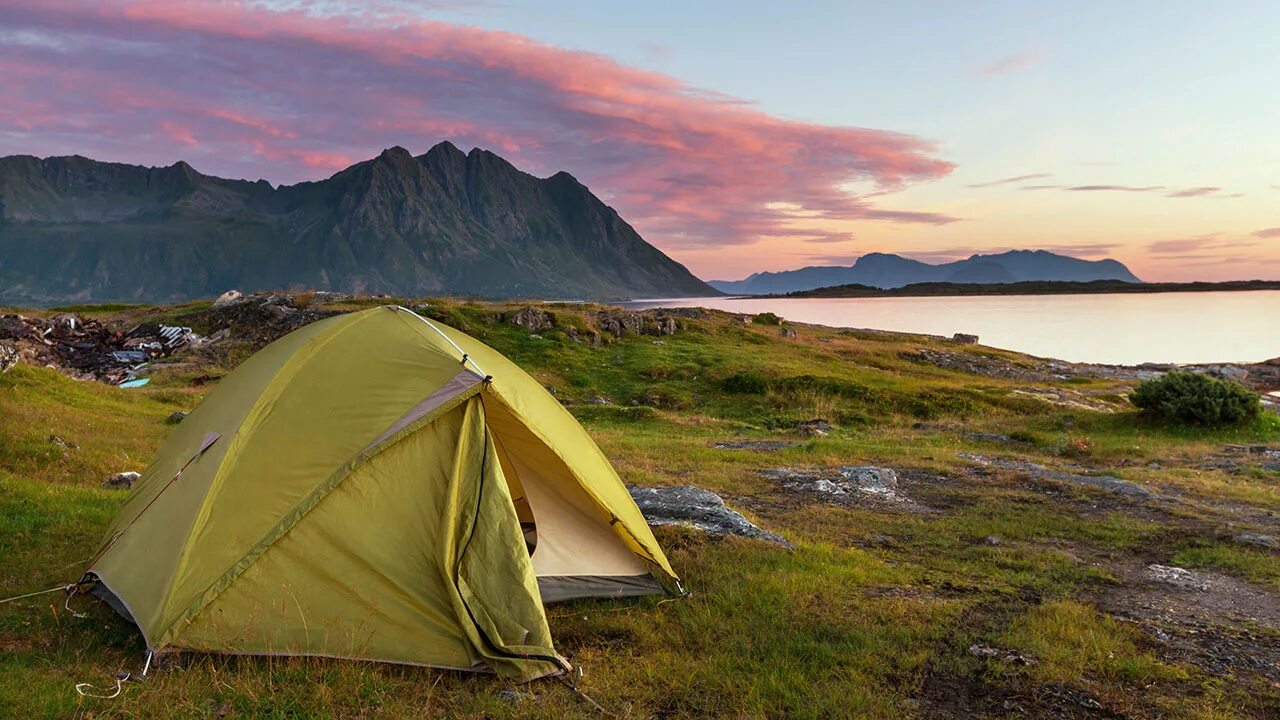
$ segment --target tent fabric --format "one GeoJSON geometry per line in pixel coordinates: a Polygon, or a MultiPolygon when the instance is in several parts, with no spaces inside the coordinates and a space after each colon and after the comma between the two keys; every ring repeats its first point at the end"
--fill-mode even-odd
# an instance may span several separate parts
{"type": "Polygon", "coordinates": [[[496,672],[509,678],[528,679],[568,667],[554,648],[542,603],[574,597],[617,597],[656,592],[679,581],[614,469],[578,423],[537,381],[481,342],[400,308],[383,307],[321,320],[272,343],[236,369],[173,431],[111,526],[88,572],[100,580],[112,605],[138,625],[151,650],[333,656],[496,672]]]}

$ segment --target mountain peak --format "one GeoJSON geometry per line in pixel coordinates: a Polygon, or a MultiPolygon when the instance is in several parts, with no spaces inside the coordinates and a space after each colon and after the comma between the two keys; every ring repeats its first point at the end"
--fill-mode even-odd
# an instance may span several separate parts
{"type": "Polygon", "coordinates": [[[184,162],[161,168],[68,159],[0,160],[0,303],[20,305],[102,301],[164,302],[214,296],[233,286],[243,290],[308,289],[415,296],[450,294],[497,298],[573,298],[611,300],[638,297],[708,296],[716,292],[646,241],[612,210],[564,172],[544,180],[521,171],[496,154],[476,148],[466,154],[445,141],[416,159],[398,145],[323,180],[280,187],[201,175],[184,162]],[[200,258],[200,272],[191,272],[190,257],[200,258]]]}

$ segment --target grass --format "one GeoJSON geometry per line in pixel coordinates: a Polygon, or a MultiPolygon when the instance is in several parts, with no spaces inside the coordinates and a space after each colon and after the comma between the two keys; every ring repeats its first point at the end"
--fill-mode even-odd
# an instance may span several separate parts
{"type": "MultiPolygon", "coordinates": [[[[717,540],[687,529],[661,528],[659,538],[693,594],[685,600],[580,601],[547,608],[558,649],[586,670],[580,686],[619,718],[890,718],[936,716],[954,694],[1067,687],[1099,697],[1137,718],[1252,718],[1280,701],[1280,691],[1264,683],[1241,695],[1188,661],[1158,656],[1136,629],[1097,611],[1088,599],[1116,583],[1106,559],[1133,556],[1224,571],[1264,585],[1280,586],[1275,554],[1226,544],[1196,529],[1216,526],[1212,508],[1227,502],[1280,511],[1276,477],[1259,471],[1232,475],[1199,462],[1228,443],[1276,443],[1280,427],[1272,416],[1241,427],[1191,430],[1146,420],[1124,405],[1127,383],[1090,378],[1037,385],[1104,398],[1108,412],[1056,405],[1018,393],[1028,381],[959,373],[910,359],[919,348],[972,353],[1029,368],[1035,361],[1013,353],[927,338],[796,326],[793,340],[759,320],[748,327],[723,312],[683,319],[675,336],[605,336],[599,347],[573,341],[566,330],[590,327],[592,306],[551,306],[558,325],[536,337],[500,320],[504,306],[430,299],[424,313],[476,335],[533,373],[583,422],[629,484],[694,484],[722,494],[730,505],[794,542],[794,551],[739,539],[717,540]],[[928,512],[820,503],[782,491],[759,473],[769,467],[822,467],[877,463],[925,478],[907,490],[928,512]],[[977,472],[959,453],[975,452],[1114,474],[1182,498],[1159,513],[1121,501],[1101,490],[1036,486],[1008,471],[977,472]],[[1036,656],[1039,664],[1021,669],[972,657],[966,649],[977,641],[1036,656]],[[725,439],[788,439],[796,444],[773,453],[715,449],[725,439]],[[791,426],[815,417],[835,424],[829,437],[797,437],[791,426]],[[973,432],[1010,434],[1012,442],[972,439],[973,432]]],[[[76,682],[107,683],[119,668],[137,669],[145,649],[137,631],[95,601],[77,599],[90,618],[74,620],[53,594],[0,607],[0,717],[371,717],[548,718],[595,716],[582,700],[554,681],[525,685],[517,702],[498,694],[508,686],[491,677],[338,660],[194,656],[146,678],[113,701],[82,699],[71,689],[76,682]]],[[[167,432],[166,416],[193,407],[209,388],[190,384],[198,374],[223,375],[253,348],[231,341],[212,354],[174,358],[191,364],[158,371],[148,387],[130,390],[74,381],[52,370],[21,366],[0,377],[0,596],[49,587],[76,578],[125,494],[98,487],[111,472],[142,469],[167,432]]],[[[120,324],[161,318],[207,330],[207,302],[177,307],[95,307],[76,310],[120,324]]],[[[354,309],[378,302],[356,299],[329,308],[354,309]]]]}

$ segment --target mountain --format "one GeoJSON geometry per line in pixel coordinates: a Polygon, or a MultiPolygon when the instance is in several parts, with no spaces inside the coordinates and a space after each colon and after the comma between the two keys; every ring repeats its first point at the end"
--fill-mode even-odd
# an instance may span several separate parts
{"type": "Polygon", "coordinates": [[[446,141],[417,157],[396,146],[321,181],[274,187],[265,181],[230,180],[201,174],[183,161],[162,169],[101,162],[84,157],[0,157],[0,304],[53,304],[90,301],[169,302],[217,295],[228,289],[309,289],[405,295],[453,294],[495,298],[525,297],[618,299],[640,297],[714,295],[718,293],[646,241],[612,209],[566,172],[541,179],[520,171],[496,154],[476,148],[466,154],[446,141]]]}
{"type": "Polygon", "coordinates": [[[1110,259],[1088,261],[1044,251],[1015,250],[993,255],[974,255],[967,259],[950,263],[930,264],[892,254],[872,253],[862,256],[851,266],[817,266],[788,271],[756,273],[740,281],[709,281],[712,287],[730,294],[778,294],[841,285],[862,285],[880,288],[894,288],[917,283],[940,282],[973,284],[1008,283],[1031,281],[1061,281],[1088,282],[1098,280],[1117,280],[1136,283],[1141,281],[1120,262],[1110,259]]]}

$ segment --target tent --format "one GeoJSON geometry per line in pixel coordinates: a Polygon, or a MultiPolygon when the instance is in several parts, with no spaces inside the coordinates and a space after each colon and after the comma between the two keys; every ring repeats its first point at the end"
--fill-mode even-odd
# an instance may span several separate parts
{"type": "Polygon", "coordinates": [[[186,650],[220,653],[329,656],[493,672],[524,681],[569,668],[553,646],[543,603],[574,598],[634,596],[679,587],[677,577],[617,473],[576,420],[542,386],[501,354],[457,330],[436,324],[404,308],[386,306],[328,318],[297,330],[257,352],[228,375],[170,435],[112,524],[86,575],[96,593],[139,627],[153,654],[186,650]]]}

